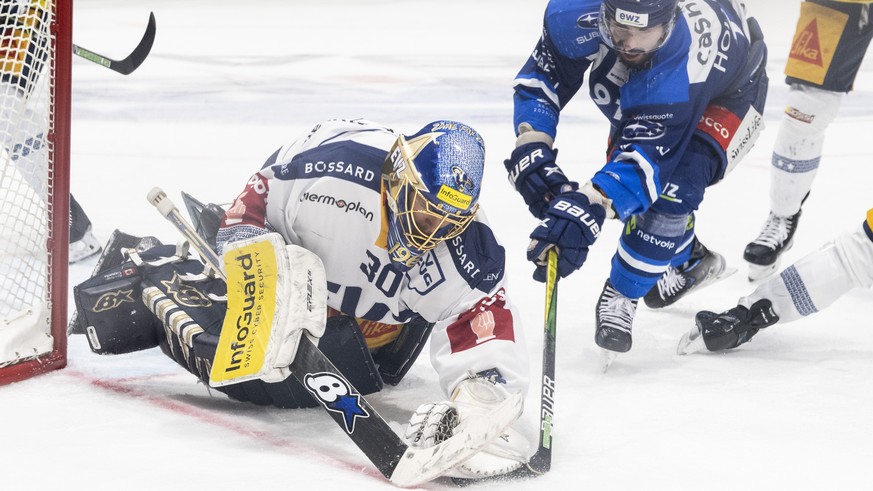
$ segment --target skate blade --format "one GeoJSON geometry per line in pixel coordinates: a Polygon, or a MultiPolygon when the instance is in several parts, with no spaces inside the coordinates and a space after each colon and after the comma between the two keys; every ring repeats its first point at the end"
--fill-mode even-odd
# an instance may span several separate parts
{"type": "Polygon", "coordinates": [[[772,275],[778,270],[779,261],[771,265],[765,266],[749,264],[748,281],[753,282],[762,280],[772,275]]]}
{"type": "Polygon", "coordinates": [[[601,349],[600,357],[602,373],[606,373],[611,365],[617,357],[618,353],[610,350],[605,349],[601,349]]]}
{"type": "Polygon", "coordinates": [[[702,282],[694,288],[702,288],[723,280],[731,276],[737,272],[738,268],[731,266],[726,265],[724,269],[717,275],[707,278],[702,282]]]}
{"type": "Polygon", "coordinates": [[[689,331],[685,333],[680,340],[677,346],[677,354],[684,355],[702,352],[708,352],[703,338],[700,334],[699,330],[696,326],[689,331]]]}

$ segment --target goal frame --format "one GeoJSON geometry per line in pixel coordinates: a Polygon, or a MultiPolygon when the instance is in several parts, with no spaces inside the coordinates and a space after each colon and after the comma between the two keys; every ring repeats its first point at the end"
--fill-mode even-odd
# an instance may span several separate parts
{"type": "Polygon", "coordinates": [[[68,305],[68,270],[69,224],[70,168],[70,140],[73,0],[55,0],[55,15],[50,26],[54,45],[51,75],[50,103],[53,107],[47,137],[52,149],[49,154],[52,164],[49,172],[50,190],[50,213],[53,218],[47,245],[51,270],[48,280],[49,284],[51,317],[51,331],[53,339],[52,351],[35,358],[11,365],[0,369],[0,385],[21,381],[46,372],[65,367],[67,362],[67,338],[66,329],[68,305]]]}

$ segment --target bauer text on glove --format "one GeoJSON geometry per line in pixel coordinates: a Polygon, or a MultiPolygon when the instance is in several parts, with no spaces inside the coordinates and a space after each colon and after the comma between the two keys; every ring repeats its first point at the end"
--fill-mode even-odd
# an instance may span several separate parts
{"type": "Polygon", "coordinates": [[[557,271],[560,277],[565,277],[582,266],[587,257],[589,247],[598,237],[606,215],[606,210],[602,205],[590,202],[587,196],[579,192],[569,192],[558,195],[552,202],[545,213],[545,217],[530,235],[531,240],[526,257],[537,265],[533,278],[538,281],[545,281],[546,273],[546,258],[549,248],[555,247],[558,254],[557,271]]]}
{"type": "Polygon", "coordinates": [[[536,217],[542,219],[549,203],[555,195],[567,190],[564,186],[571,184],[556,163],[557,150],[552,149],[544,142],[532,142],[517,147],[512,153],[509,159],[505,160],[504,164],[509,174],[509,181],[522,196],[532,214],[536,217]]]}

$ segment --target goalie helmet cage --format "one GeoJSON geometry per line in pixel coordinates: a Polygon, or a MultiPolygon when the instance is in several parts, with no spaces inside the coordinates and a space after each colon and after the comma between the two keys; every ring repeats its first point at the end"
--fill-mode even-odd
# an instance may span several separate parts
{"type": "Polygon", "coordinates": [[[22,380],[66,365],[67,340],[66,325],[68,289],[70,110],[72,39],[72,0],[0,0],[0,140],[0,287],[0,385],[22,380]]]}

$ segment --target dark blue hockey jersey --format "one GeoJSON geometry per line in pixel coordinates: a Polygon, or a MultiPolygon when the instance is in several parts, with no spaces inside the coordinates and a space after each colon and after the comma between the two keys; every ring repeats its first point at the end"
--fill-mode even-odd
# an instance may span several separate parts
{"type": "MultiPolygon", "coordinates": [[[[728,0],[680,0],[681,15],[668,39],[643,69],[633,69],[625,65],[601,40],[598,27],[599,0],[551,0],[546,8],[543,36],[515,80],[515,128],[524,123],[555,138],[560,112],[582,86],[587,72],[590,96],[612,125],[610,153],[606,164],[592,179],[613,201],[613,205],[621,219],[645,211],[656,199],[681,159],[708,106],[712,103],[732,96],[737,77],[742,77],[750,46],[745,19],[737,11],[736,2],[728,0]]],[[[712,128],[717,138],[718,128],[712,128]]]]}

